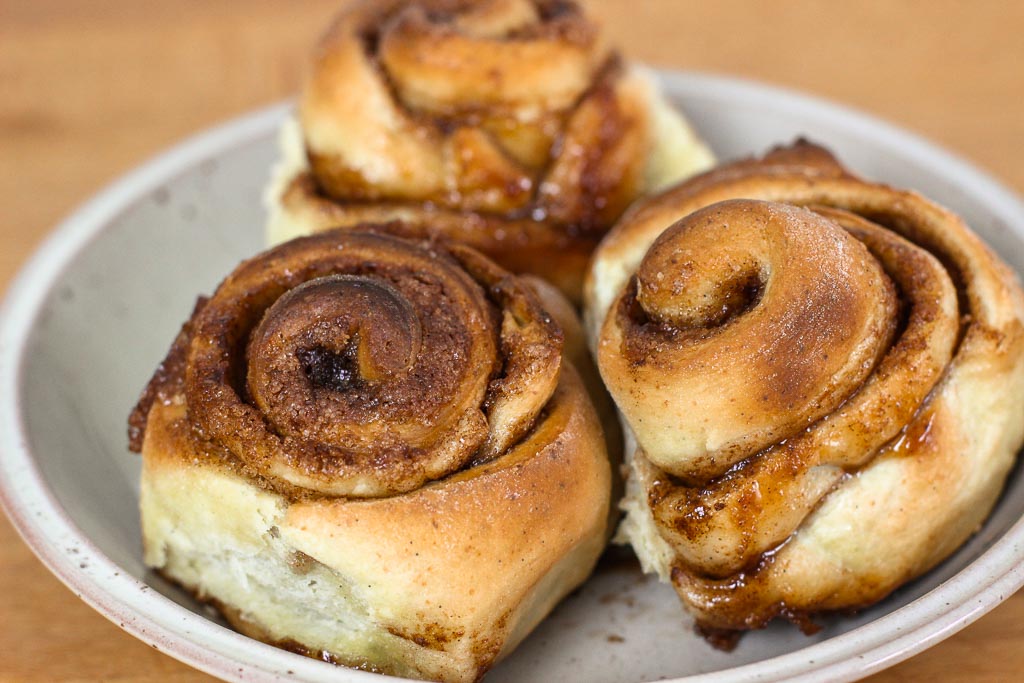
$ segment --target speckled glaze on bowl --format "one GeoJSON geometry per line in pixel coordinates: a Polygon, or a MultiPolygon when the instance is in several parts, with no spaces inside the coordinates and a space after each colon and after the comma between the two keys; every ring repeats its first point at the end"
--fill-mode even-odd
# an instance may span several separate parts
{"type": "MultiPolygon", "coordinates": [[[[137,512],[139,459],[126,451],[125,416],[199,294],[210,291],[238,261],[261,250],[264,218],[260,194],[276,155],[275,131],[288,109],[284,104],[243,118],[187,141],[113,185],[63,223],[28,264],[10,290],[0,318],[0,498],[14,524],[43,562],[81,598],[136,637],[198,668],[227,680],[380,681],[381,677],[303,658],[238,635],[180,591],[148,572],[142,564],[137,512]]],[[[565,680],[624,683],[664,679],[707,682],[852,680],[893,664],[945,638],[985,613],[1024,584],[1024,477],[1017,468],[988,524],[958,552],[934,571],[856,617],[827,619],[821,632],[808,639],[784,623],[747,636],[731,655],[715,651],[693,634],[671,588],[643,576],[629,560],[605,562],[583,590],[566,600],[509,659],[487,675],[490,682],[565,680]]],[[[664,85],[723,159],[750,154],[803,134],[834,149],[845,163],[863,175],[918,190],[960,213],[1019,273],[1024,271],[1024,204],[980,171],[918,138],[869,117],[812,98],[756,84],[708,76],[663,73],[664,85]]]]}

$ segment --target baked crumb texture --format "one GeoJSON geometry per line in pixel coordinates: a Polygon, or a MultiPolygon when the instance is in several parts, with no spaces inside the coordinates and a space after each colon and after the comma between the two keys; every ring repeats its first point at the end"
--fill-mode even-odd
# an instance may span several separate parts
{"type": "Polygon", "coordinates": [[[810,614],[869,606],[947,557],[981,526],[997,498],[1024,436],[1024,296],[1015,275],[955,215],[916,193],[855,178],[822,148],[800,140],[763,157],[725,165],[633,206],[597,250],[586,286],[588,333],[601,373],[625,421],[629,473],[620,538],[633,545],[645,568],[671,583],[703,631],[728,644],[730,632],[760,627],[780,615],[811,631],[810,614]]]}

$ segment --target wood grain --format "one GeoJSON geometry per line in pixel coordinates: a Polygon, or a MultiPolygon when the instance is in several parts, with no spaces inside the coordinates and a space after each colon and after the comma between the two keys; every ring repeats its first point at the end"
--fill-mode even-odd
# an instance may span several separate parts
{"type": "MultiPolygon", "coordinates": [[[[54,0],[32,3],[0,0],[0,236],[0,287],[4,287],[33,249],[63,215],[117,176],[186,135],[257,106],[273,102],[296,91],[311,44],[341,2],[200,1],[54,0]]],[[[1024,191],[1024,45],[1024,2],[880,1],[841,3],[666,0],[594,0],[589,4],[627,54],[657,65],[735,75],[804,90],[874,113],[933,139],[992,172],[1017,192],[1024,191]]],[[[38,563],[4,518],[0,521],[0,681],[201,681],[210,679],[124,634],[74,597],[38,563]]],[[[977,623],[930,650],[869,680],[874,681],[1002,681],[1018,679],[1024,668],[1024,594],[1018,593],[977,623]]]]}

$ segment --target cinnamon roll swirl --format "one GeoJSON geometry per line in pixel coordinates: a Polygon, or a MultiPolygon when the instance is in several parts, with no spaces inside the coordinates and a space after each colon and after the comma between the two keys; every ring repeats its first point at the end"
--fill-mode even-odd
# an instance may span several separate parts
{"type": "Polygon", "coordinates": [[[602,430],[573,364],[562,360],[562,332],[529,286],[466,246],[407,241],[384,233],[334,231],[291,241],[241,264],[207,300],[202,298],[130,417],[131,446],[143,454],[141,505],[146,563],[216,606],[243,632],[329,661],[398,675],[449,681],[474,681],[510,650],[569,592],[588,576],[607,539],[611,477],[602,430]]]}
{"type": "Polygon", "coordinates": [[[723,166],[633,207],[596,252],[587,285],[589,329],[601,372],[628,428],[630,470],[622,535],[634,546],[645,568],[669,580],[704,631],[718,635],[762,626],[779,615],[811,629],[813,613],[866,607],[940,562],[975,532],[991,510],[1024,438],[1024,295],[1015,276],[957,217],[920,195],[855,178],[823,149],[801,141],[764,157],[723,166]]]}
{"type": "Polygon", "coordinates": [[[650,77],[617,57],[576,3],[560,0],[365,0],[343,11],[321,42],[299,105],[298,122],[289,122],[281,133],[284,158],[268,193],[271,243],[320,230],[369,222],[401,221],[408,236],[422,237],[437,233],[473,246],[513,272],[531,272],[550,280],[578,303],[587,259],[601,237],[633,199],[710,166],[712,158],[681,116],[669,106],[650,77]]]}

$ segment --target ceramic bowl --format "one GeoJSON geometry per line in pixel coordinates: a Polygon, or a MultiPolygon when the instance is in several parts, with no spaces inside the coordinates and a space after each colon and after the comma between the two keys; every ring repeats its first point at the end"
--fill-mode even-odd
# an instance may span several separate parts
{"type": "MultiPolygon", "coordinates": [[[[260,195],[276,156],[275,133],[289,107],[283,104],[243,118],[189,140],[117,182],[63,223],[25,268],[10,290],[0,324],[0,497],[16,527],[45,564],[80,597],[131,634],[196,667],[228,680],[379,681],[381,677],[304,658],[238,635],[179,590],[149,573],[142,563],[137,503],[140,460],[126,449],[126,415],[200,293],[208,293],[240,260],[261,250],[265,217],[260,195]]],[[[995,511],[981,531],[941,566],[855,618],[826,618],[823,630],[810,638],[784,623],[747,635],[733,653],[715,651],[694,634],[670,587],[642,576],[634,562],[607,560],[583,589],[565,601],[515,653],[488,675],[488,681],[588,680],[597,683],[632,683],[662,679],[705,681],[850,680],[895,663],[941,640],[986,612],[1024,583],[1024,477],[1015,470],[995,511]]],[[[662,73],[663,84],[723,160],[759,152],[802,135],[829,146],[860,175],[916,189],[956,211],[1019,272],[1024,272],[1024,207],[1011,193],[970,165],[916,137],[877,120],[825,102],[757,84],[700,75],[662,73]]]]}

